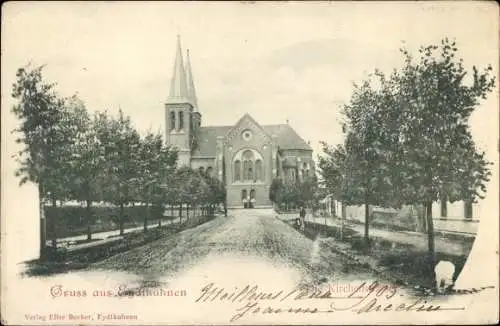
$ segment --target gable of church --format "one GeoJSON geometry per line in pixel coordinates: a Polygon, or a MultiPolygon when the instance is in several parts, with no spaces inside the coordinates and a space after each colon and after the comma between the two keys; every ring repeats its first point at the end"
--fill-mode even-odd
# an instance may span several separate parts
{"type": "Polygon", "coordinates": [[[270,135],[266,133],[262,127],[249,115],[245,114],[226,135],[225,144],[251,144],[264,143],[268,144],[271,143],[271,139],[270,135]]]}

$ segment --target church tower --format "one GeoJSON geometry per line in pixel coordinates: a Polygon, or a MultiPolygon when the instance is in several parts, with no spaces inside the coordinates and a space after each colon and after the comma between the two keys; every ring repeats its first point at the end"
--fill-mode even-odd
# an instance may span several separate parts
{"type": "Polygon", "coordinates": [[[191,150],[194,150],[197,145],[198,139],[198,133],[201,126],[201,114],[199,111],[198,104],[191,66],[189,49],[187,49],[186,61],[186,65],[187,85],[188,97],[191,102],[193,106],[193,110],[191,120],[192,123],[191,128],[192,132],[191,137],[191,150]]]}
{"type": "Polygon", "coordinates": [[[166,143],[178,149],[178,166],[190,166],[191,154],[194,133],[193,126],[194,126],[193,111],[195,107],[195,101],[193,104],[193,97],[189,90],[187,77],[183,62],[183,58],[180,40],[179,34],[177,37],[177,48],[170,88],[170,92],[165,104],[166,122],[166,143]]]}

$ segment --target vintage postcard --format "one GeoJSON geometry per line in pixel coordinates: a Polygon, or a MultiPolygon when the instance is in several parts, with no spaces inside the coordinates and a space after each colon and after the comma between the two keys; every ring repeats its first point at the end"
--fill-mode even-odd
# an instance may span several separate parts
{"type": "Polygon", "coordinates": [[[498,322],[499,281],[498,224],[499,116],[499,11],[496,2],[410,2],[10,2],[2,6],[1,238],[1,323],[8,325],[92,325],[413,324],[494,324],[498,322]]]}

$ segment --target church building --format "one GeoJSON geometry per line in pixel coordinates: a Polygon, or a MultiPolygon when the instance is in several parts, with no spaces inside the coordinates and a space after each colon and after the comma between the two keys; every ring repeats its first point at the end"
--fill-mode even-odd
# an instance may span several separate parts
{"type": "Polygon", "coordinates": [[[241,117],[233,126],[203,126],[201,111],[198,104],[188,50],[184,61],[180,40],[178,35],[176,54],[168,99],[165,104],[166,132],[166,143],[177,148],[179,155],[178,163],[209,174],[220,179],[226,186],[228,207],[264,207],[273,205],[269,199],[269,191],[272,180],[276,178],[291,181],[302,180],[314,174],[314,162],[312,156],[312,149],[308,142],[303,140],[289,124],[261,125],[248,114],[241,117]]]}

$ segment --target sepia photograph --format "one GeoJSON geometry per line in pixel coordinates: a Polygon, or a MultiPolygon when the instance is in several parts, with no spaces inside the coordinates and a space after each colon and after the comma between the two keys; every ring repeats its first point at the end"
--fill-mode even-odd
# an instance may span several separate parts
{"type": "Polygon", "coordinates": [[[4,325],[125,325],[382,324],[497,324],[499,316],[498,191],[499,120],[498,5],[494,2],[405,1],[229,2],[11,2],[2,5],[1,266],[1,320],[4,325]]]}

